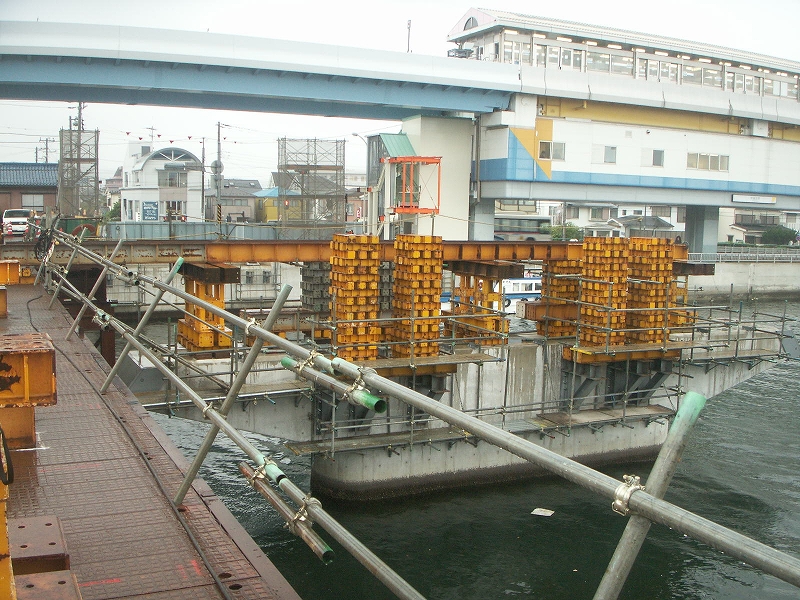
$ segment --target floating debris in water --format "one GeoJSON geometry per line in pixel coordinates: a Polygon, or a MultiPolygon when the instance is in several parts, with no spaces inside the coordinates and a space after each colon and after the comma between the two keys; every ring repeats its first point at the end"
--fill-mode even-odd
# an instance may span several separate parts
{"type": "Polygon", "coordinates": [[[553,515],[554,511],[549,509],[543,508],[535,508],[531,513],[532,515],[549,517],[553,515]]]}
{"type": "Polygon", "coordinates": [[[283,458],[279,461],[283,464],[289,464],[292,462],[290,458],[286,457],[283,458]]]}

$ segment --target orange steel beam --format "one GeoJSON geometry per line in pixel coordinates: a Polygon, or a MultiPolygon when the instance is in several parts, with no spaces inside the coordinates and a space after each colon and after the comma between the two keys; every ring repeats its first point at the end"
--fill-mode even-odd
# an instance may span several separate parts
{"type": "MultiPolygon", "coordinates": [[[[267,241],[238,240],[216,241],[156,240],[142,239],[125,242],[114,261],[120,264],[135,264],[174,263],[178,255],[188,262],[237,263],[256,262],[327,262],[330,257],[330,241],[285,240],[267,241]]],[[[443,246],[443,261],[516,261],[558,259],[581,259],[583,255],[582,244],[573,242],[491,241],[444,241],[443,246]]],[[[0,259],[18,260],[22,266],[38,265],[39,261],[34,257],[34,243],[19,243],[0,246],[0,259]]],[[[116,244],[115,240],[90,240],[84,242],[84,246],[103,256],[109,256],[116,244]]],[[[63,244],[57,246],[50,260],[59,264],[66,264],[71,254],[71,249],[63,244]]],[[[393,241],[381,243],[381,260],[394,261],[393,241]]],[[[73,264],[80,265],[89,262],[79,256],[73,264]]]]}
{"type": "MultiPolygon", "coordinates": [[[[500,260],[515,261],[557,259],[581,259],[583,252],[581,243],[559,242],[508,242],[486,241],[443,241],[443,258],[445,262],[457,260],[466,261],[489,261],[500,260]]],[[[330,247],[328,241],[225,241],[206,243],[206,260],[212,262],[309,262],[318,261],[327,262],[330,257],[330,247]]],[[[393,242],[381,242],[381,260],[394,261],[394,251],[393,242]]]]}

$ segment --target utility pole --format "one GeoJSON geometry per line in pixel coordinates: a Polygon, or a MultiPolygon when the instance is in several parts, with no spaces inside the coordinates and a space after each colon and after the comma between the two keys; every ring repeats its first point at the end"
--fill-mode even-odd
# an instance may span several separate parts
{"type": "Polygon", "coordinates": [[[80,184],[82,177],[81,150],[81,134],[83,126],[82,112],[83,102],[78,102],[77,133],[77,152],[75,165],[76,171],[74,194],[74,204],[76,215],[71,216],[79,216],[81,207],[80,188],[80,184]]]}
{"type": "MultiPolygon", "coordinates": [[[[47,163],[49,162],[49,141],[55,141],[55,139],[47,137],[43,139],[41,137],[39,141],[41,143],[43,142],[45,146],[44,149],[44,162],[47,163]]],[[[38,153],[37,155],[37,163],[38,161],[38,153]]],[[[38,152],[38,147],[37,150],[38,152]]]]}
{"type": "Polygon", "coordinates": [[[222,179],[223,177],[222,172],[221,149],[221,124],[218,120],[217,129],[217,159],[218,169],[216,177],[217,204],[216,209],[216,217],[218,222],[219,236],[221,239],[222,235],[222,218],[221,220],[222,202],[221,196],[222,190],[222,179]]]}
{"type": "Polygon", "coordinates": [[[208,219],[210,210],[208,204],[205,193],[205,138],[203,137],[201,141],[201,187],[202,201],[203,219],[204,221],[208,219]]]}
{"type": "Polygon", "coordinates": [[[411,22],[410,18],[407,23],[407,53],[411,53],[410,46],[411,24],[411,22]]]}

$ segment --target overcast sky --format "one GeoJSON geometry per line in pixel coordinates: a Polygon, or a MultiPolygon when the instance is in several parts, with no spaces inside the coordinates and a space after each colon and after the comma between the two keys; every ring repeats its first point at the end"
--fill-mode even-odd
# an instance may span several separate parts
{"type": "MultiPolygon", "coordinates": [[[[628,3],[575,0],[540,2],[513,0],[480,0],[475,3],[452,0],[365,1],[361,0],[327,1],[221,0],[135,0],[129,3],[105,0],[0,0],[0,21],[44,21],[128,25],[213,32],[324,43],[406,52],[408,41],[407,22],[411,20],[411,52],[443,56],[452,45],[446,41],[447,33],[470,7],[474,6],[576,21],[715,44],[800,61],[796,30],[800,20],[800,0],[677,0],[628,3]]],[[[351,133],[366,135],[382,131],[398,131],[399,125],[390,122],[170,108],[89,104],[83,113],[86,128],[100,130],[100,179],[111,176],[122,161],[128,140],[150,139],[152,126],[156,145],[176,145],[201,155],[200,139],[206,137],[208,163],[216,151],[216,122],[230,125],[223,130],[223,160],[226,176],[256,178],[266,187],[277,160],[277,138],[347,138],[347,171],[364,171],[365,144],[351,133]]],[[[13,101],[0,101],[0,161],[34,162],[37,145],[44,161],[44,138],[57,139],[59,129],[69,125],[69,117],[76,115],[75,104],[13,101]]],[[[50,162],[57,161],[57,144],[51,142],[50,162]]]]}

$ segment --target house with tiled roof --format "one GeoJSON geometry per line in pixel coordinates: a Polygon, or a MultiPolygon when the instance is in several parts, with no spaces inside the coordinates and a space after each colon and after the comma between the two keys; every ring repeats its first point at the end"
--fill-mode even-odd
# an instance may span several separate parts
{"type": "Polygon", "coordinates": [[[58,163],[26,163],[10,162],[0,164],[0,215],[5,209],[16,208],[26,208],[34,210],[41,214],[45,212],[47,208],[55,207],[58,187],[58,163]]]}

